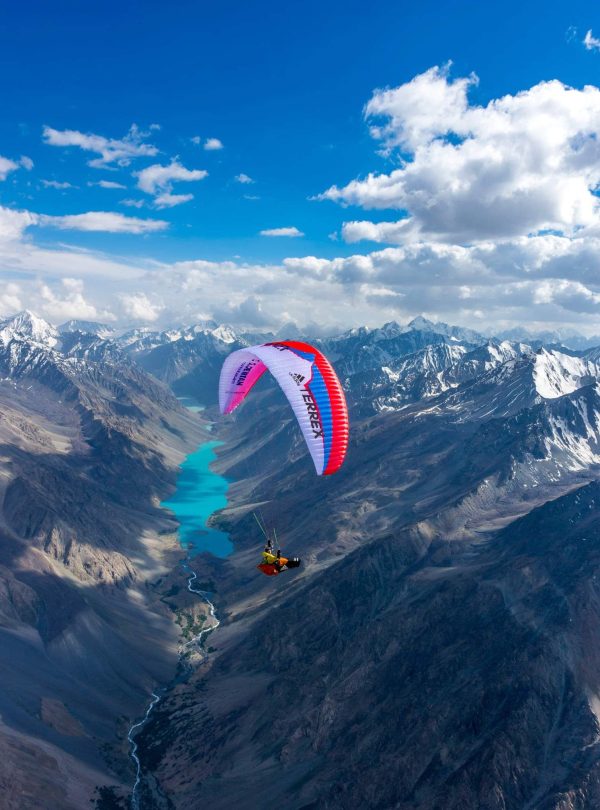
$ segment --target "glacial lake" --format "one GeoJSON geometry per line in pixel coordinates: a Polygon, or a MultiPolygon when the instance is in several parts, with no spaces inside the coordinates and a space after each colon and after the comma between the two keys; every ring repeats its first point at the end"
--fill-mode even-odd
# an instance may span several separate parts
{"type": "MultiPolygon", "coordinates": [[[[227,506],[228,481],[222,476],[212,471],[209,466],[215,458],[215,449],[223,442],[211,441],[202,445],[181,464],[176,486],[176,490],[170,498],[162,502],[161,506],[173,511],[179,523],[178,537],[182,547],[189,551],[190,558],[203,551],[207,551],[219,557],[226,557],[232,552],[233,546],[227,533],[206,525],[209,518],[215,511],[227,506]]],[[[185,400],[181,402],[192,411],[198,411],[203,408],[185,400]]]]}

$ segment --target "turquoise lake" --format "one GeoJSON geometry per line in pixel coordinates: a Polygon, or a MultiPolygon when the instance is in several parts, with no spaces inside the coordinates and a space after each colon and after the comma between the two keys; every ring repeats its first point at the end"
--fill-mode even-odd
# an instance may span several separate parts
{"type": "Polygon", "coordinates": [[[198,450],[188,456],[181,466],[175,491],[169,500],[164,501],[160,504],[174,513],[180,524],[178,535],[182,547],[188,551],[191,557],[205,550],[219,557],[226,557],[232,552],[233,546],[227,533],[207,526],[206,522],[214,512],[226,506],[228,485],[227,479],[210,470],[210,464],[215,458],[214,450],[222,442],[212,441],[201,445],[198,450]]]}
{"type": "Polygon", "coordinates": [[[196,413],[203,411],[205,407],[192,397],[184,396],[178,396],[177,398],[181,405],[191,412],[196,413]]]}

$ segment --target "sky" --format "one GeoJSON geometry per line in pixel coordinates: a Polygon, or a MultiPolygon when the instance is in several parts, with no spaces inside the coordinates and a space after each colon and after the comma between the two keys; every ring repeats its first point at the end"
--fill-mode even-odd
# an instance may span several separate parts
{"type": "Polygon", "coordinates": [[[522,326],[600,334],[600,9],[588,2],[354,2],[172,2],[27,2],[6,4],[0,17],[0,317],[27,307],[56,324],[72,318],[160,328],[212,318],[238,326],[275,329],[291,320],[301,328],[334,330],[395,320],[403,323],[418,315],[486,330],[522,326]]]}

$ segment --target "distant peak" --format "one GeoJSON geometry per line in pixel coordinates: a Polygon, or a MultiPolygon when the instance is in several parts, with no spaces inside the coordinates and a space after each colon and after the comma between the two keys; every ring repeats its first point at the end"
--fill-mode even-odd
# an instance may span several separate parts
{"type": "Polygon", "coordinates": [[[226,325],[222,324],[211,330],[212,335],[221,341],[227,343],[231,343],[235,342],[236,338],[236,334],[232,328],[226,325]]]}
{"type": "Polygon", "coordinates": [[[275,335],[277,339],[298,339],[303,337],[302,331],[298,328],[296,324],[292,322],[286,322],[278,329],[275,335]]]}
{"type": "Polygon", "coordinates": [[[79,332],[95,335],[99,337],[104,338],[114,334],[115,330],[110,326],[106,324],[97,322],[77,319],[72,319],[58,326],[58,332],[61,334],[79,332]]]}
{"type": "Polygon", "coordinates": [[[56,328],[29,310],[24,310],[0,323],[0,335],[4,341],[6,341],[17,335],[51,347],[57,344],[58,338],[58,333],[56,328]]]}
{"type": "Polygon", "coordinates": [[[410,330],[420,330],[429,328],[436,326],[433,322],[424,317],[420,315],[410,321],[406,327],[410,330]]]}

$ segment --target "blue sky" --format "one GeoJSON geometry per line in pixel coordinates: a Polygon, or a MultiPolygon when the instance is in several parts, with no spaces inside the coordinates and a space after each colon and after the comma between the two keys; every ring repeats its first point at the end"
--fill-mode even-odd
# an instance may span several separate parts
{"type": "MultiPolygon", "coordinates": [[[[415,153],[373,137],[363,111],[377,89],[401,87],[434,68],[449,64],[447,83],[476,74],[467,91],[470,106],[484,108],[494,99],[520,93],[553,79],[578,89],[599,83],[600,49],[582,44],[587,30],[600,34],[600,15],[589,2],[433,3],[318,3],[310,1],[299,4],[253,3],[154,3],[22,3],[5,7],[0,24],[0,156],[16,165],[0,184],[0,207],[38,217],[18,230],[29,258],[19,259],[14,241],[0,271],[11,288],[5,293],[4,314],[15,301],[43,310],[49,318],[77,311],[77,295],[89,304],[80,310],[121,320],[141,316],[143,305],[128,312],[102,299],[102,269],[57,271],[61,250],[80,257],[83,268],[86,255],[145,270],[146,276],[132,271],[128,290],[115,283],[109,294],[122,303],[124,296],[141,295],[152,304],[149,321],[158,322],[218,313],[243,320],[245,300],[253,299],[247,317],[274,323],[286,317],[319,321],[317,285],[302,293],[303,314],[284,305],[292,287],[287,283],[277,299],[277,270],[269,282],[266,268],[280,267],[286,259],[308,257],[336,261],[404,245],[396,234],[393,240],[344,238],[343,224],[351,221],[390,222],[415,214],[408,207],[364,204],[364,196],[347,193],[320,200],[311,199],[336,185],[340,189],[370,173],[389,175],[415,153]],[[237,274],[220,288],[211,275],[193,291],[194,307],[177,309],[175,291],[164,292],[152,272],[194,262],[232,263],[261,268],[256,283],[237,274]],[[142,135],[138,139],[155,153],[133,157],[125,166],[112,161],[98,167],[87,165],[99,155],[74,145],[53,145],[65,131],[122,141],[135,123],[142,135]],[[207,172],[202,179],[141,185],[138,173],[152,166],[171,166],[174,161],[187,172],[207,172]],[[114,213],[105,230],[89,230],[91,220],[63,219],[92,212],[114,213]],[[129,233],[126,217],[162,223],[159,230],[129,233]],[[293,227],[303,236],[260,236],[260,232],[293,227]],[[177,201],[174,195],[193,195],[193,199],[166,207],[159,200],[177,201]],[[223,148],[205,149],[207,139],[217,139],[223,148]],[[102,188],[100,181],[125,188],[102,188]],[[254,181],[241,184],[240,174],[254,181]]],[[[421,310],[443,318],[453,313],[474,324],[486,305],[443,310],[435,297],[405,296],[406,274],[401,272],[402,290],[371,278],[382,305],[376,308],[368,289],[336,277],[344,295],[328,293],[330,301],[343,299],[345,310],[333,317],[328,306],[327,322],[351,326],[354,319],[405,318],[421,310]]],[[[568,324],[580,320],[548,290],[527,306],[520,299],[492,318],[507,323],[526,318],[568,324]]],[[[448,234],[418,232],[406,241],[466,246],[479,239],[470,226],[448,234]]],[[[587,293],[572,288],[568,295],[585,299],[585,326],[592,328],[597,290],[588,283],[587,293]]],[[[563,234],[561,218],[532,219],[563,234]]],[[[584,181],[592,192],[595,180],[588,170],[584,181]]],[[[595,133],[595,123],[586,125],[585,138],[595,133]]],[[[432,192],[443,199],[443,184],[432,192]]],[[[589,218],[574,226],[590,226],[589,218]]]]}

